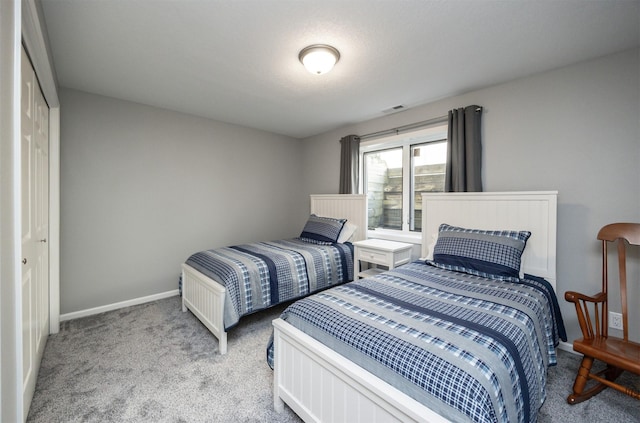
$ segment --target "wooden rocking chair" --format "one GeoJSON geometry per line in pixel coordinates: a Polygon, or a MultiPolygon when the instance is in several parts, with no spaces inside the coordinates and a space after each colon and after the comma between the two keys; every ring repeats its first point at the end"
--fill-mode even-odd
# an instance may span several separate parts
{"type": "Polygon", "coordinates": [[[584,338],[573,341],[573,349],[584,355],[573,386],[573,392],[567,399],[568,404],[576,404],[588,399],[608,387],[618,390],[636,399],[640,399],[640,392],[616,383],[616,379],[624,370],[640,375],[640,344],[628,340],[628,318],[625,241],[632,245],[640,245],[640,224],[632,223],[615,223],[604,226],[599,232],[597,238],[602,241],[603,258],[602,256],[602,292],[592,296],[570,291],[565,293],[565,299],[575,304],[579,324],[584,338]],[[607,243],[617,241],[622,316],[623,338],[608,336],[608,278],[607,243]],[[595,373],[590,372],[595,359],[607,364],[602,371],[595,373]],[[596,381],[589,389],[585,389],[589,379],[596,381]],[[594,320],[591,319],[589,308],[594,311],[594,320]]]}

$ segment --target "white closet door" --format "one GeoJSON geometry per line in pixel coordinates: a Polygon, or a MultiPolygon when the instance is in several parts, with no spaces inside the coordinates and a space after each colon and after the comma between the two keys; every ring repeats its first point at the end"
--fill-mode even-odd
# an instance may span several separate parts
{"type": "Polygon", "coordinates": [[[23,49],[22,56],[21,158],[22,258],[22,342],[23,412],[26,419],[35,388],[37,376],[48,333],[49,305],[49,280],[48,217],[49,213],[48,170],[48,108],[41,92],[31,64],[23,49]]]}
{"type": "Polygon", "coordinates": [[[33,183],[32,179],[33,169],[33,146],[34,142],[33,129],[35,117],[33,71],[26,55],[23,50],[22,57],[22,85],[21,102],[22,106],[21,117],[21,185],[22,251],[22,351],[23,403],[24,416],[26,417],[35,386],[35,332],[34,327],[32,293],[34,292],[35,254],[33,219],[33,183]]]}
{"type": "Polygon", "coordinates": [[[39,362],[42,355],[48,334],[49,326],[49,246],[48,240],[49,222],[49,136],[49,110],[42,93],[36,81],[35,100],[35,115],[36,119],[34,127],[34,172],[32,176],[34,180],[34,217],[36,268],[34,301],[36,309],[34,315],[37,321],[35,339],[35,347],[39,362]]]}

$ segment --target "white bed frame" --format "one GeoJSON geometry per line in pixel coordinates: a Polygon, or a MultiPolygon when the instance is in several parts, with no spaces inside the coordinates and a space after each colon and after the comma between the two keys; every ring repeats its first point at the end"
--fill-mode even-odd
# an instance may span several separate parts
{"type": "MultiPolygon", "coordinates": [[[[227,334],[224,328],[223,315],[226,290],[223,285],[208,277],[186,264],[182,264],[182,308],[183,312],[190,310],[212,333],[219,341],[219,354],[227,354],[227,334]]],[[[346,194],[339,195],[310,195],[310,212],[319,216],[341,218],[345,218],[355,224],[358,228],[351,241],[358,241],[366,238],[367,220],[367,210],[366,195],[346,194]]]]}
{"type": "MultiPolygon", "coordinates": [[[[282,411],[285,403],[306,422],[404,422],[408,421],[427,422],[447,422],[448,420],[327,347],[279,318],[273,321],[275,350],[274,363],[274,409],[282,411]]],[[[531,230],[532,235],[527,244],[523,264],[525,272],[546,278],[555,288],[556,274],[556,226],[557,192],[505,192],[501,193],[456,193],[423,195],[423,238],[422,245],[424,257],[433,233],[437,233],[438,226],[443,223],[470,228],[500,230],[531,230]]]]}
{"type": "Polygon", "coordinates": [[[544,278],[550,282],[555,290],[556,286],[556,225],[557,191],[549,192],[519,192],[423,194],[423,213],[422,256],[426,257],[432,236],[438,233],[439,224],[444,223],[468,228],[490,230],[529,230],[532,234],[527,243],[522,259],[524,272],[544,278]]]}

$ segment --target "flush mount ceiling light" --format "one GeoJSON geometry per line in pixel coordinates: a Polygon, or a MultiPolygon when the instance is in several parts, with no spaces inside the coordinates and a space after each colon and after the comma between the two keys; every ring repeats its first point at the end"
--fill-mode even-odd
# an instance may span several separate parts
{"type": "Polygon", "coordinates": [[[300,61],[310,73],[317,74],[323,74],[329,72],[338,61],[340,57],[340,54],[338,50],[332,46],[320,44],[317,44],[306,47],[300,51],[299,56],[300,61]]]}

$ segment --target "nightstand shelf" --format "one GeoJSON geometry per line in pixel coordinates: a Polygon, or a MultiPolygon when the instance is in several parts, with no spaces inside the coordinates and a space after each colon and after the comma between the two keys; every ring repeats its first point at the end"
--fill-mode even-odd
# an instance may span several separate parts
{"type": "Polygon", "coordinates": [[[354,242],[354,267],[355,279],[371,276],[384,272],[385,270],[375,267],[360,271],[360,262],[366,262],[375,266],[379,265],[386,266],[389,270],[411,261],[412,244],[376,239],[368,239],[366,240],[354,242]]]}

